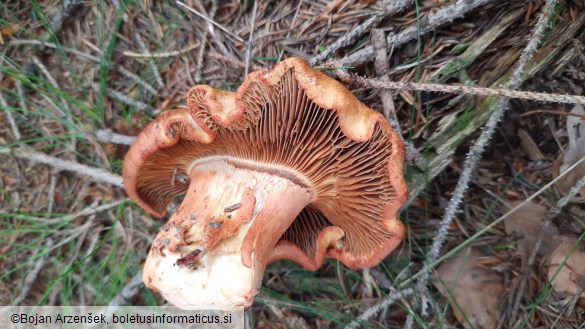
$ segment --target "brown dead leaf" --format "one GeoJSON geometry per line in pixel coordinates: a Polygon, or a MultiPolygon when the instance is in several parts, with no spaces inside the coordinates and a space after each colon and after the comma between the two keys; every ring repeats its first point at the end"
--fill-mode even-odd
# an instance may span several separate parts
{"type": "MultiPolygon", "coordinates": [[[[523,206],[506,218],[504,222],[505,230],[508,235],[514,234],[519,238],[518,243],[517,252],[524,264],[530,255],[540,232],[542,222],[546,219],[548,212],[546,208],[533,202],[526,202],[523,206]]],[[[558,231],[557,227],[553,225],[549,225],[545,233],[545,237],[539,250],[539,254],[549,254],[560,243],[558,239],[558,231]]],[[[511,209],[522,203],[522,201],[508,201],[511,209]]]]}
{"type": "MultiPolygon", "coordinates": [[[[565,155],[556,160],[554,174],[557,177],[569,169],[573,165],[583,158],[585,157],[585,120],[577,116],[567,116],[566,128],[569,141],[568,146],[564,153],[565,155]]],[[[585,162],[579,165],[570,172],[565,175],[558,181],[556,185],[563,193],[567,194],[570,189],[581,177],[585,176],[585,162]]],[[[581,115],[585,115],[585,110],[582,105],[575,105],[571,112],[572,113],[581,115]]],[[[580,192],[581,196],[585,198],[585,187],[580,192]]]]}
{"type": "MultiPolygon", "coordinates": [[[[548,265],[548,278],[552,283],[555,292],[563,296],[572,296],[580,293],[580,298],[585,298],[585,253],[577,246],[575,249],[575,244],[577,243],[577,239],[573,237],[565,237],[566,242],[559,244],[557,248],[553,251],[549,258],[548,265]]],[[[583,246],[583,241],[579,243],[583,246]]]]}
{"type": "Polygon", "coordinates": [[[462,253],[456,258],[441,265],[437,270],[433,278],[433,282],[436,287],[449,301],[453,309],[455,317],[466,328],[496,329],[497,311],[497,306],[504,291],[503,280],[498,273],[488,268],[482,267],[479,259],[484,255],[475,249],[462,253]]]}

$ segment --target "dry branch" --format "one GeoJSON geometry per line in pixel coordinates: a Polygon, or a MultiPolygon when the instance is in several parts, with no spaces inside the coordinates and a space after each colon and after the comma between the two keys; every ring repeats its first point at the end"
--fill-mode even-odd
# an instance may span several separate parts
{"type": "Polygon", "coordinates": [[[447,85],[427,83],[406,82],[386,81],[368,78],[352,74],[346,73],[340,70],[336,70],[336,74],[342,79],[348,83],[355,83],[361,86],[376,89],[385,89],[413,91],[436,92],[440,92],[467,95],[485,96],[492,97],[501,97],[521,99],[543,102],[574,104],[585,104],[585,96],[534,92],[514,90],[510,88],[499,88],[473,87],[461,85],[447,85]]]}
{"type": "Polygon", "coordinates": [[[253,38],[256,24],[257,14],[257,9],[258,5],[257,0],[254,0],[252,12],[252,16],[250,24],[250,31],[248,40],[246,44],[245,67],[244,77],[245,76],[247,76],[249,72],[251,61],[253,44],[253,38]]]}
{"type": "Polygon", "coordinates": [[[410,296],[414,293],[414,289],[408,288],[401,291],[392,293],[380,302],[368,309],[364,312],[355,320],[350,323],[350,324],[344,328],[346,329],[360,328],[362,321],[366,321],[372,317],[396,302],[397,300],[405,298],[410,296]]]}
{"type": "MultiPolygon", "coordinates": [[[[489,0],[459,0],[454,3],[440,10],[420,23],[420,28],[416,25],[407,28],[401,32],[396,34],[392,34],[387,37],[388,48],[391,48],[399,46],[408,42],[423,34],[433,31],[438,27],[453,21],[454,19],[459,18],[477,7],[489,2],[489,0]]],[[[339,60],[335,61],[335,65],[340,66],[355,66],[373,59],[375,54],[373,46],[369,46],[339,60]]]]}
{"type": "Polygon", "coordinates": [[[39,249],[36,254],[38,255],[42,253],[44,248],[48,251],[39,257],[33,268],[25,277],[23,285],[19,294],[12,300],[11,305],[20,305],[25,299],[28,295],[32,286],[35,282],[49,255],[49,251],[53,245],[54,241],[50,238],[46,240],[43,249],[39,249]]]}
{"type": "Polygon", "coordinates": [[[113,132],[109,129],[103,129],[96,132],[96,137],[98,141],[105,143],[110,143],[126,145],[131,145],[137,137],[124,135],[113,132]]]}
{"type": "Polygon", "coordinates": [[[15,149],[11,149],[3,150],[3,153],[12,152],[13,155],[18,158],[48,165],[59,171],[69,171],[90,178],[94,181],[113,185],[119,187],[123,187],[122,177],[105,170],[91,167],[75,162],[59,159],[51,156],[47,154],[34,151],[30,151],[23,148],[17,148],[15,149]]]}
{"type": "Polygon", "coordinates": [[[11,128],[12,133],[14,138],[16,141],[20,140],[22,136],[14,118],[12,115],[11,111],[10,111],[7,103],[1,92],[0,93],[0,105],[3,109],[5,113],[5,116],[11,128]]]}
{"type": "Polygon", "coordinates": [[[385,8],[383,13],[373,16],[362,23],[346,35],[336,41],[320,54],[315,56],[308,61],[313,66],[321,62],[325,59],[332,53],[343,47],[348,46],[360,37],[369,29],[377,25],[385,18],[400,12],[411,4],[412,0],[397,0],[399,1],[394,1],[390,4],[389,8],[385,8]]]}

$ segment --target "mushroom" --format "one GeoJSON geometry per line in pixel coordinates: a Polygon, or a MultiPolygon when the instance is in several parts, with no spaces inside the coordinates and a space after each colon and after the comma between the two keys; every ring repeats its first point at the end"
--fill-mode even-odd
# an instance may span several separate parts
{"type": "Polygon", "coordinates": [[[181,205],[156,236],[144,266],[143,278],[147,286],[158,292],[172,304],[185,309],[213,309],[232,310],[250,307],[258,290],[267,264],[282,259],[289,259],[312,271],[318,269],[325,258],[336,258],[352,269],[375,266],[400,244],[405,230],[397,214],[408,195],[403,173],[404,145],[381,114],[364,105],[340,83],[310,67],[304,59],[292,58],[278,63],[271,72],[261,71],[250,73],[236,92],[213,89],[208,86],[195,86],[187,94],[188,109],[178,109],[165,112],[148,125],[135,140],[124,161],[123,176],[127,194],[141,207],[154,216],[163,217],[169,204],[177,196],[184,195],[181,205]]]}

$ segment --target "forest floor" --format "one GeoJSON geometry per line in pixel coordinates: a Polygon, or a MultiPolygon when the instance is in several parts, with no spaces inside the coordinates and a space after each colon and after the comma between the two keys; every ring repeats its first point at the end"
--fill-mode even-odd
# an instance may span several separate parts
{"type": "Polygon", "coordinates": [[[249,71],[268,70],[284,58],[302,57],[327,74],[341,81],[365,104],[383,113],[399,130],[408,147],[405,172],[411,196],[400,213],[407,230],[402,245],[376,267],[356,271],[330,259],[317,272],[308,272],[292,262],[278,262],[267,267],[261,291],[247,314],[249,326],[263,328],[397,328],[585,328],[585,187],[576,186],[585,174],[585,102],[585,1],[580,0],[558,1],[436,0],[406,1],[375,0],[171,1],[114,0],[110,1],[36,1],[14,0],[0,2],[0,305],[106,305],[120,301],[120,292],[140,288],[123,301],[132,305],[161,305],[164,300],[141,284],[139,274],[155,233],[163,223],[137,207],[126,195],[119,177],[128,141],[163,110],[185,107],[185,93],[197,83],[235,91],[249,71]],[[508,93],[511,88],[530,93],[508,93]]]}

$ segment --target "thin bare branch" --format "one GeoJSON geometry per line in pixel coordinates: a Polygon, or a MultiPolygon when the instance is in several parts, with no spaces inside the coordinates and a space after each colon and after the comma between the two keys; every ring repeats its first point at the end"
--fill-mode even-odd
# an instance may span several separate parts
{"type": "MultiPolygon", "coordinates": [[[[159,88],[165,90],[166,88],[157,66],[156,65],[152,59],[152,57],[146,57],[148,58],[148,62],[154,75],[159,88]]],[[[135,39],[142,51],[148,53],[148,50],[143,41],[139,33],[135,31],[135,39]]]]}
{"type": "Polygon", "coordinates": [[[49,251],[53,245],[53,240],[49,237],[44,244],[43,249],[39,249],[36,254],[40,256],[31,271],[29,271],[24,280],[24,282],[20,292],[14,299],[10,305],[19,305],[25,300],[29,293],[32,286],[35,282],[49,255],[49,251]],[[47,250],[44,254],[40,255],[43,251],[43,250],[47,250]]]}
{"type": "MultiPolygon", "coordinates": [[[[425,34],[434,30],[438,27],[453,21],[455,19],[463,16],[472,10],[490,1],[488,0],[459,0],[454,3],[438,11],[420,23],[420,30],[418,25],[414,25],[396,34],[392,34],[387,37],[388,48],[396,47],[408,42],[416,38],[420,35],[425,34]]],[[[335,62],[338,66],[354,66],[373,59],[375,54],[372,46],[368,46],[358,51],[335,62]]]]}
{"type": "MultiPolygon", "coordinates": [[[[202,72],[204,57],[206,51],[207,45],[207,39],[209,36],[209,34],[213,32],[213,24],[207,20],[209,28],[203,30],[203,35],[201,38],[202,42],[197,54],[196,61],[195,73],[194,74],[195,78],[195,82],[198,83],[202,82],[202,72]]],[[[209,16],[212,18],[216,15],[217,9],[217,4],[214,0],[211,5],[209,16]]]]}
{"type": "Polygon", "coordinates": [[[3,95],[0,90],[0,106],[4,109],[5,115],[6,118],[11,128],[12,133],[14,138],[17,142],[19,140],[23,137],[22,136],[14,118],[3,95]]]}
{"type": "Polygon", "coordinates": [[[126,145],[132,145],[136,137],[132,136],[124,135],[113,132],[109,129],[104,129],[96,131],[96,137],[98,141],[106,143],[110,143],[126,145]]]}
{"type": "Polygon", "coordinates": [[[93,179],[94,181],[113,185],[119,187],[123,187],[123,182],[122,177],[105,170],[91,167],[82,164],[53,157],[47,154],[34,151],[30,151],[23,148],[9,149],[0,150],[0,153],[8,153],[12,152],[13,155],[18,158],[48,165],[59,171],[70,171],[89,178],[93,179]]]}
{"type": "Polygon", "coordinates": [[[165,58],[179,56],[183,54],[187,53],[201,46],[198,42],[197,44],[191,45],[183,49],[175,51],[168,52],[152,53],[148,52],[144,53],[140,53],[129,51],[123,51],[123,55],[126,56],[131,57],[154,58],[165,58]]]}
{"type": "Polygon", "coordinates": [[[124,287],[121,292],[112,299],[109,304],[106,312],[115,312],[116,306],[121,306],[128,305],[132,298],[137,295],[142,287],[144,287],[144,284],[142,276],[142,271],[137,272],[124,287]]]}
{"type": "Polygon", "coordinates": [[[361,327],[361,322],[366,321],[372,317],[396,302],[397,300],[405,298],[410,296],[414,293],[414,289],[408,288],[401,291],[392,293],[387,296],[387,297],[364,312],[355,320],[350,323],[345,329],[352,329],[361,327]]]}
{"type": "Polygon", "coordinates": [[[386,89],[434,92],[442,92],[458,94],[463,94],[494,97],[502,97],[531,100],[534,101],[559,103],[574,104],[585,104],[585,96],[560,94],[531,92],[525,91],[512,90],[512,88],[494,88],[461,86],[444,85],[427,83],[384,81],[364,77],[348,73],[342,70],[336,70],[336,74],[342,79],[348,83],[356,83],[362,86],[378,89],[386,89]]]}
{"type": "Polygon", "coordinates": [[[228,34],[230,36],[244,45],[245,41],[243,39],[236,34],[232,32],[226,28],[222,25],[216,22],[212,19],[201,13],[191,7],[188,6],[184,3],[180,1],[176,1],[176,4],[191,12],[210,23],[211,24],[217,27],[228,34]]]}
{"type": "Polygon", "coordinates": [[[244,76],[248,76],[251,61],[253,44],[253,38],[255,29],[257,12],[257,0],[254,0],[252,15],[251,21],[250,24],[250,32],[247,44],[245,60],[245,71],[244,76]]]}
{"type": "Polygon", "coordinates": [[[325,60],[331,54],[341,48],[349,45],[354,42],[366,32],[370,28],[378,25],[384,18],[400,12],[411,4],[413,0],[400,0],[396,1],[393,1],[387,9],[382,13],[371,17],[336,41],[321,53],[315,56],[308,61],[313,66],[325,60]]]}
{"type": "MultiPolygon", "coordinates": [[[[127,105],[131,106],[140,111],[144,111],[150,114],[157,113],[158,111],[157,109],[151,106],[140,101],[134,99],[121,93],[110,88],[106,88],[106,95],[119,101],[127,105]]],[[[97,90],[100,87],[96,84],[93,88],[97,90]]]]}

